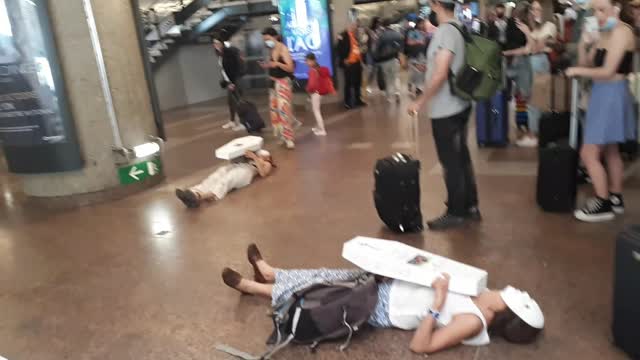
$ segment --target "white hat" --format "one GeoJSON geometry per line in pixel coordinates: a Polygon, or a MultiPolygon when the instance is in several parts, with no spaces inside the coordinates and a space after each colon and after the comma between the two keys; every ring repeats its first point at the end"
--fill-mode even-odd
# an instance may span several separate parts
{"type": "Polygon", "coordinates": [[[263,157],[267,157],[271,155],[269,151],[262,149],[261,149],[256,152],[257,155],[263,157]]]}
{"type": "Polygon", "coordinates": [[[508,307],[521,319],[526,323],[534,328],[541,329],[544,327],[544,316],[537,302],[529,296],[529,294],[508,285],[505,289],[500,292],[501,297],[508,307]]]}

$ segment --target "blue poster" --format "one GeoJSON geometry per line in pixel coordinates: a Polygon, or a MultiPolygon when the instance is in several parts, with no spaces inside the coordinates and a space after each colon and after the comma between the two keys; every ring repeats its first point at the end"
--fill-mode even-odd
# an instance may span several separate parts
{"type": "Polygon", "coordinates": [[[333,63],[329,12],[327,0],[279,0],[279,10],[283,40],[289,49],[295,64],[295,77],[299,79],[308,79],[308,68],[305,63],[305,56],[311,52],[315,54],[319,64],[328,67],[332,75],[334,74],[333,63]]]}

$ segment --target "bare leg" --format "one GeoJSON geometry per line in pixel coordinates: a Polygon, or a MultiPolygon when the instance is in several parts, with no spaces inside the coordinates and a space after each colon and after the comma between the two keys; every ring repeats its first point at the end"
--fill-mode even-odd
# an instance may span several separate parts
{"type": "Polygon", "coordinates": [[[273,285],[269,284],[263,284],[250,280],[243,278],[239,284],[236,290],[249,294],[259,296],[270,299],[272,295],[273,285]]]}
{"type": "Polygon", "coordinates": [[[623,185],[624,169],[624,165],[619,152],[619,148],[617,144],[610,144],[612,145],[607,145],[604,151],[605,159],[607,167],[609,179],[609,190],[613,193],[618,194],[622,193],[623,185]]]}
{"type": "Polygon", "coordinates": [[[581,157],[593,182],[595,192],[597,196],[603,199],[607,199],[609,197],[608,188],[607,174],[601,160],[602,149],[603,147],[599,145],[590,144],[586,144],[582,146],[581,157]]]}
{"type": "Polygon", "coordinates": [[[264,260],[262,259],[256,262],[256,264],[260,272],[264,277],[266,281],[270,284],[273,284],[275,281],[275,269],[264,260]]]}

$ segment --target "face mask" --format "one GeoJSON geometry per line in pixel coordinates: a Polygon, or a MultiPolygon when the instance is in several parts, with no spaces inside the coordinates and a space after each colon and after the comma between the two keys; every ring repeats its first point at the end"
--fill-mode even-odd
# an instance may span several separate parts
{"type": "Polygon", "coordinates": [[[614,29],[617,24],[617,20],[618,21],[615,17],[609,17],[606,22],[605,25],[601,26],[599,30],[601,32],[608,32],[614,29]]]}
{"type": "Polygon", "coordinates": [[[438,27],[439,25],[438,18],[437,20],[437,15],[436,13],[432,11],[429,15],[429,21],[434,27],[438,27]]]}
{"type": "Polygon", "coordinates": [[[274,48],[275,46],[275,41],[273,40],[266,40],[265,43],[266,47],[270,48],[274,48]]]}

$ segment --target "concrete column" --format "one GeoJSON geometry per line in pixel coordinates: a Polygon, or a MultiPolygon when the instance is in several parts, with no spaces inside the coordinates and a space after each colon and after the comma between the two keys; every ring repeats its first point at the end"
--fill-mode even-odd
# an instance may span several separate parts
{"type": "MultiPolygon", "coordinates": [[[[34,197],[59,197],[117,190],[123,191],[119,181],[113,150],[115,143],[111,128],[97,63],[83,6],[83,1],[51,1],[49,3],[51,21],[72,113],[86,165],[82,171],[29,175],[21,175],[25,194],[34,197]]],[[[132,2],[128,0],[91,0],[93,10],[123,145],[130,148],[148,141],[148,136],[157,134],[149,92],[146,82],[141,51],[136,33],[136,25],[132,9],[132,2]]],[[[128,189],[141,188],[149,184],[142,184],[128,189]]]]}
{"type": "Polygon", "coordinates": [[[353,0],[332,0],[331,5],[332,15],[331,13],[332,21],[332,26],[334,38],[337,38],[338,35],[345,30],[349,22],[348,17],[349,9],[353,8],[354,2],[353,0]]]}

